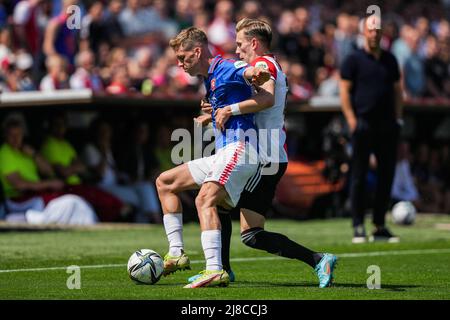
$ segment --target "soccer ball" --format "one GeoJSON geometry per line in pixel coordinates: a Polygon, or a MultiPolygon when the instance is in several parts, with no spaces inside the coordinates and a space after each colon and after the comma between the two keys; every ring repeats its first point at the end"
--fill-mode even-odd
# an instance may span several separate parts
{"type": "Polygon", "coordinates": [[[129,259],[127,267],[129,277],[134,281],[141,284],[154,284],[159,281],[163,273],[164,265],[162,257],[156,252],[152,250],[148,249],[140,249],[133,253],[129,259]]]}
{"type": "Polygon", "coordinates": [[[416,209],[413,204],[409,201],[400,201],[393,206],[392,211],[392,215],[394,223],[402,225],[408,225],[412,224],[415,220],[416,214],[416,209]]]}

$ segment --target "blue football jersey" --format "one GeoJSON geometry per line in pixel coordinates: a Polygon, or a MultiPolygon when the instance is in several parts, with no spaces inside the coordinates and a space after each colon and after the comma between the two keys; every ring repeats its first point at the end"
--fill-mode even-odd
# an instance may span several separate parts
{"type": "MultiPolygon", "coordinates": [[[[252,129],[257,130],[254,122],[254,114],[248,114],[231,116],[226,123],[224,132],[217,128],[214,115],[215,111],[220,108],[249,99],[252,95],[252,89],[251,85],[244,77],[244,71],[249,65],[242,61],[235,61],[224,59],[219,55],[214,58],[208,70],[208,76],[205,80],[205,84],[207,93],[206,96],[213,108],[212,118],[215,131],[215,141],[216,151],[224,147],[228,144],[238,141],[244,141],[246,131],[252,129]]],[[[256,141],[247,138],[252,144],[256,141]]]]}

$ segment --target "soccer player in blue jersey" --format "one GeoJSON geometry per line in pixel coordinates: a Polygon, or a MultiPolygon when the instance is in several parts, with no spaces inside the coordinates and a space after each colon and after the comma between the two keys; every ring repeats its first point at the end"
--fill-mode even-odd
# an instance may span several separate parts
{"type": "MultiPolygon", "coordinates": [[[[236,206],[247,181],[257,171],[258,163],[256,131],[253,114],[232,116],[221,130],[216,128],[214,116],[212,119],[215,130],[215,141],[216,153],[212,156],[194,160],[162,173],[156,181],[159,196],[164,214],[164,224],[169,243],[169,251],[164,260],[164,274],[167,275],[178,270],[190,269],[190,261],[185,253],[182,235],[182,206],[177,194],[182,191],[201,188],[195,201],[202,231],[201,240],[206,262],[206,268],[197,279],[185,286],[185,288],[194,288],[210,286],[227,286],[229,282],[229,275],[223,268],[221,258],[221,239],[220,222],[217,211],[217,206],[231,208],[236,206]]],[[[175,52],[179,65],[191,76],[203,76],[207,92],[207,97],[214,110],[252,98],[252,88],[249,79],[259,86],[270,79],[270,73],[262,68],[252,67],[241,61],[234,62],[224,59],[220,56],[213,57],[208,48],[208,41],[205,33],[198,28],[192,27],[182,31],[170,41],[170,46],[175,52]]],[[[273,100],[262,101],[264,103],[273,104],[273,100]]]]}

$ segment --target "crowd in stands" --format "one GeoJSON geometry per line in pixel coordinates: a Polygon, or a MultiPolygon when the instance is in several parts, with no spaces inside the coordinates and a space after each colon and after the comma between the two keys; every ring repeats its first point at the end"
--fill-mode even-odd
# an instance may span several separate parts
{"type": "Polygon", "coordinates": [[[162,214],[154,183],[157,176],[160,172],[160,163],[167,162],[160,154],[168,151],[170,156],[171,146],[167,145],[167,150],[155,149],[150,142],[148,124],[141,121],[130,123],[131,129],[127,128],[129,135],[122,134],[120,141],[113,139],[114,132],[112,123],[101,115],[92,120],[88,135],[82,146],[75,147],[66,136],[67,129],[67,118],[64,113],[54,112],[49,117],[45,135],[39,144],[29,142],[30,138],[25,117],[20,113],[9,113],[2,123],[3,133],[2,143],[0,147],[0,175],[2,200],[0,204],[6,204],[6,214],[24,212],[44,207],[53,200],[65,195],[76,195],[89,204],[102,222],[119,222],[162,223],[162,214]]]}
{"type": "MultiPolygon", "coordinates": [[[[195,26],[207,32],[213,53],[235,58],[235,23],[243,17],[260,18],[270,22],[274,32],[272,48],[289,79],[291,99],[305,100],[314,95],[334,96],[338,94],[339,66],[347,54],[361,45],[360,23],[371,1],[307,0],[303,1],[281,0],[259,1],[163,0],[0,0],[0,87],[2,91],[48,90],[89,88],[100,93],[119,94],[138,92],[147,95],[159,94],[174,96],[185,94],[203,95],[201,81],[177,68],[172,50],[168,48],[168,40],[184,27],[195,26]],[[75,4],[81,10],[72,10],[75,4]]],[[[379,2],[384,26],[382,42],[383,48],[392,52],[398,58],[402,73],[405,98],[430,97],[437,99],[450,97],[450,48],[449,1],[412,1],[394,0],[379,2]]]]}
{"type": "MultiPolygon", "coordinates": [[[[339,96],[339,67],[346,55],[361,46],[360,24],[371,1],[307,0],[303,1],[283,0],[256,1],[168,0],[0,0],[0,92],[47,91],[88,88],[101,95],[141,94],[147,96],[164,96],[181,99],[187,96],[201,98],[204,94],[202,81],[187,74],[177,66],[173,51],[168,46],[168,41],[182,29],[191,26],[199,27],[209,35],[211,52],[235,59],[235,23],[243,17],[260,18],[270,22],[274,32],[272,48],[289,81],[289,97],[302,102],[314,96],[339,96]]],[[[100,117],[90,124],[89,137],[81,147],[75,147],[65,136],[67,128],[65,115],[57,114],[49,119],[48,137],[32,147],[26,143],[26,124],[13,119],[3,123],[3,137],[0,149],[0,173],[4,196],[11,200],[24,201],[37,194],[45,203],[67,194],[78,195],[92,205],[101,221],[161,222],[161,211],[154,185],[155,176],[172,167],[170,134],[172,128],[162,125],[152,129],[153,137],[150,143],[148,123],[138,122],[128,129],[126,141],[108,119],[100,117]],[[20,164],[24,167],[8,167],[12,163],[20,164]],[[21,172],[24,179],[17,179],[17,172],[21,172]]],[[[450,1],[419,1],[393,0],[380,2],[383,25],[382,47],[392,52],[399,61],[405,98],[432,98],[437,100],[450,98],[450,1]]],[[[403,173],[409,177],[395,177],[392,198],[412,200],[421,212],[450,212],[450,149],[448,144],[432,146],[426,143],[403,143],[399,150],[398,175],[403,173]]],[[[175,127],[189,128],[191,117],[185,121],[180,117],[175,127]]],[[[183,199],[187,211],[192,204],[192,197],[186,194],[183,199]]]]}
{"type": "Polygon", "coordinates": [[[417,143],[412,151],[411,144],[406,141],[402,141],[399,146],[398,151],[398,157],[396,169],[391,195],[394,202],[401,201],[411,201],[415,206],[419,212],[432,213],[450,213],[450,143],[441,143],[431,146],[427,143],[417,143]]]}

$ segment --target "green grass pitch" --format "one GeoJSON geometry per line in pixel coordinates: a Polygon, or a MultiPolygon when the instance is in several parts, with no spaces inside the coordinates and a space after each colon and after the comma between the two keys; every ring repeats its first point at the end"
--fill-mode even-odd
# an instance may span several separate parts
{"type": "Polygon", "coordinates": [[[414,226],[391,226],[393,231],[401,237],[401,243],[351,244],[350,219],[315,220],[311,221],[270,220],[265,224],[268,230],[284,233],[292,239],[315,250],[336,253],[339,258],[334,287],[318,289],[318,280],[310,267],[301,262],[276,256],[244,246],[240,241],[238,224],[234,221],[231,253],[232,265],[237,281],[226,288],[183,289],[188,277],[204,268],[199,225],[194,223],[186,224],[184,228],[185,249],[193,262],[191,271],[178,272],[171,276],[163,278],[154,285],[137,285],[128,278],[125,265],[133,251],[142,248],[152,249],[163,255],[167,252],[167,241],[162,225],[142,225],[93,228],[57,231],[21,232],[0,232],[0,299],[129,299],[162,300],[225,299],[229,300],[246,299],[282,300],[319,299],[450,299],[450,216],[432,215],[419,215],[414,226]],[[68,290],[66,283],[70,275],[65,268],[72,265],[81,266],[81,289],[68,290]],[[370,265],[379,266],[381,274],[381,289],[369,290],[366,281],[372,274],[367,272],[370,265]]]}

